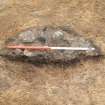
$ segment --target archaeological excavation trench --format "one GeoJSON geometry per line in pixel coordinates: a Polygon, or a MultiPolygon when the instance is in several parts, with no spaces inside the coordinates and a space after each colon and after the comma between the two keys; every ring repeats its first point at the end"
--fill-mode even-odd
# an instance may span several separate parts
{"type": "Polygon", "coordinates": [[[0,0],[0,105],[104,105],[105,103],[105,40],[105,0],[0,0]]]}
{"type": "Polygon", "coordinates": [[[62,27],[62,26],[54,28],[53,26],[44,26],[42,27],[33,27],[25,30],[14,36],[7,39],[4,44],[3,48],[1,48],[0,53],[1,56],[4,57],[8,58],[12,60],[15,59],[13,60],[27,61],[34,64],[37,63],[37,64],[40,63],[44,64],[45,63],[50,63],[52,62],[57,63],[66,62],[68,63],[74,60],[76,61],[76,60],[89,57],[96,57],[101,56],[101,51],[97,48],[99,47],[95,46],[91,40],[86,39],[81,35],[69,27],[62,27]]]}

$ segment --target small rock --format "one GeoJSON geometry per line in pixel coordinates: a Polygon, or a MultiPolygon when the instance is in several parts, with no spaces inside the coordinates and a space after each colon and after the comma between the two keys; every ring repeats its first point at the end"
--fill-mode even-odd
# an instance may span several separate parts
{"type": "Polygon", "coordinates": [[[33,32],[29,30],[24,32],[23,32],[19,35],[19,39],[23,42],[30,43],[34,41],[35,40],[35,36],[33,32]]]}
{"type": "Polygon", "coordinates": [[[63,39],[64,35],[64,33],[60,30],[59,30],[57,31],[53,34],[53,37],[56,39],[63,39]]]}
{"type": "Polygon", "coordinates": [[[24,55],[30,57],[34,56],[34,53],[30,51],[26,50],[24,50],[24,55]]]}

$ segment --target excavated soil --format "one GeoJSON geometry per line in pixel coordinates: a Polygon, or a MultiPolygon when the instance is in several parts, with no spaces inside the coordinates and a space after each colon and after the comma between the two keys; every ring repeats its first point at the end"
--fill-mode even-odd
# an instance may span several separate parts
{"type": "MultiPolygon", "coordinates": [[[[0,105],[104,105],[105,103],[105,64],[105,57],[103,56],[88,58],[79,60],[64,67],[65,64],[56,65],[58,64],[52,64],[34,65],[23,62],[15,61],[10,61],[4,58],[0,57],[0,105]]],[[[99,47],[102,52],[102,56],[105,54],[105,15],[105,0],[21,0],[0,0],[0,48],[1,48],[5,40],[9,37],[14,35],[23,30],[27,28],[47,25],[58,26],[70,26],[74,28],[78,32],[82,34],[85,38],[90,39],[99,47]]]]}

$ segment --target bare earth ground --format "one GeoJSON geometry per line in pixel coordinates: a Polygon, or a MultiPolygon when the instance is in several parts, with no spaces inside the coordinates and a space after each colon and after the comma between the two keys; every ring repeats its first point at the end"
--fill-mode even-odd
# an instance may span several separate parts
{"type": "MultiPolygon", "coordinates": [[[[98,57],[98,58],[86,59],[79,62],[75,64],[70,65],[63,69],[63,66],[51,65],[33,66],[35,65],[20,62],[10,61],[0,57],[0,105],[104,105],[105,103],[105,57],[98,57]]],[[[89,38],[99,47],[101,48],[103,54],[105,54],[105,0],[0,0],[0,47],[2,47],[3,42],[8,37],[14,35],[18,32],[29,27],[35,26],[50,25],[56,26],[65,25],[63,26],[69,25],[76,29],[76,30],[84,35],[84,37],[89,38]]]]}

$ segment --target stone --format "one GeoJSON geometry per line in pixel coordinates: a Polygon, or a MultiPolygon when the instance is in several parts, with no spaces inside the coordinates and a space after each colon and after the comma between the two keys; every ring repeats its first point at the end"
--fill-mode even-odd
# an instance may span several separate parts
{"type": "Polygon", "coordinates": [[[35,36],[33,32],[30,30],[20,33],[19,38],[22,42],[24,42],[29,43],[34,41],[35,40],[35,36]]]}
{"type": "Polygon", "coordinates": [[[49,27],[51,26],[45,27],[47,26],[43,27],[42,27],[26,29],[26,30],[18,34],[13,38],[10,38],[8,39],[8,43],[6,43],[6,45],[11,44],[20,45],[41,46],[58,47],[83,47],[93,48],[96,50],[84,51],[77,51],[63,50],[45,51],[30,51],[28,50],[6,49],[5,57],[13,58],[17,59],[18,57],[21,58],[26,59],[33,62],[38,61],[47,62],[54,61],[52,62],[61,61],[70,61],[76,59],[78,59],[82,57],[92,56],[96,56],[100,55],[100,52],[98,48],[91,41],[86,39],[78,33],[73,30],[64,28],[66,27],[62,28],[58,27],[59,28],[53,27],[49,27]],[[10,40],[12,39],[12,41],[10,40]],[[16,53],[13,53],[14,52],[16,53]]]}

